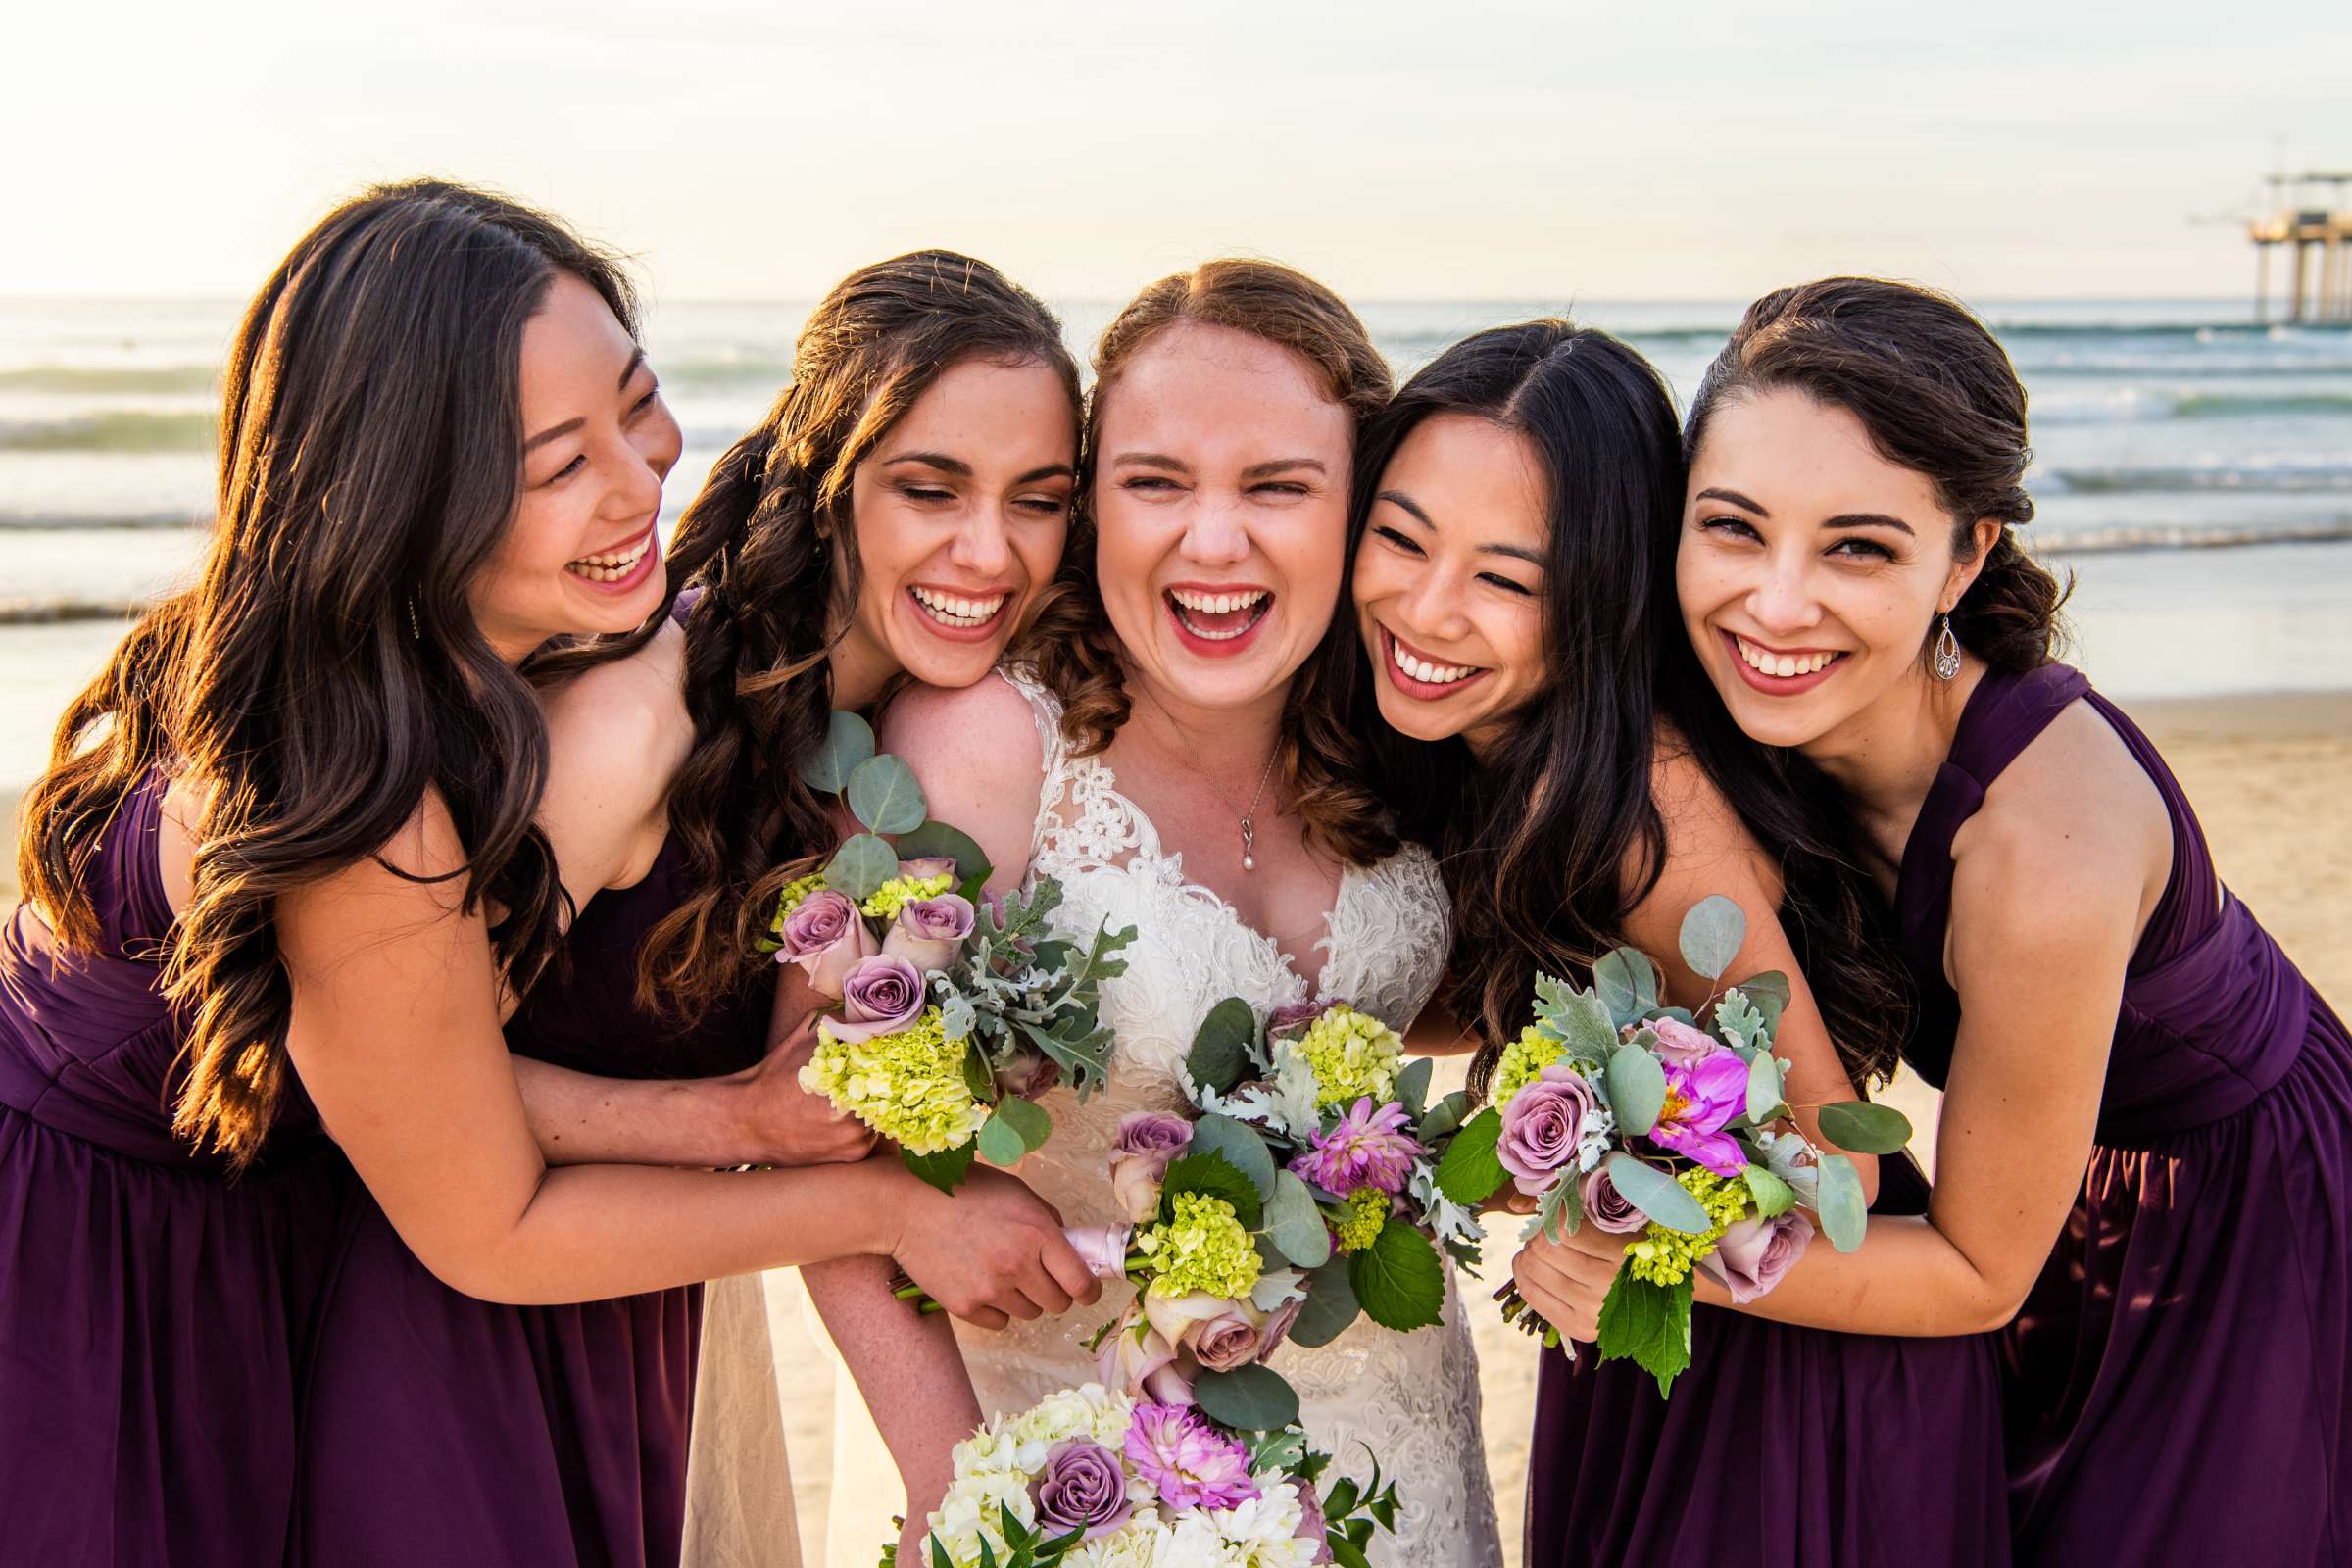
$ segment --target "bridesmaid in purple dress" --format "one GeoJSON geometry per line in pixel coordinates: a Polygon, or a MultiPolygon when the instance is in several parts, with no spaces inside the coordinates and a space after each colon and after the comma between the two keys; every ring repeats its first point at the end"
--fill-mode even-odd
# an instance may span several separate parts
{"type": "MultiPolygon", "coordinates": [[[[1452,1009],[1486,1043],[1472,1076],[1482,1082],[1528,1018],[1536,973],[1586,974],[1592,955],[1628,941],[1667,962],[1667,997],[1695,1006],[1709,986],[1681,963],[1677,936],[1684,911],[1711,893],[1738,900],[1750,933],[1733,972],[1779,969],[1796,978],[1778,1040],[1800,1117],[1892,1066],[1895,1039],[1855,934],[1820,917],[1845,907],[1805,813],[1752,788],[1765,757],[1730,723],[1674,625],[1672,541],[1684,487],[1675,414],[1655,371],[1616,340],[1557,320],[1485,331],[1453,347],[1411,379],[1366,436],[1379,478],[1364,497],[1353,590],[1387,749],[1386,788],[1441,858],[1456,908],[1452,1009]],[[1815,929],[1800,956],[1784,931],[1815,929]]],[[[2007,1559],[1995,1353],[1988,1338],[1904,1339],[1831,1334],[1701,1308],[1693,1325],[1693,1361],[1667,1401],[1635,1364],[1545,1352],[1528,1483],[1526,1564],[1753,1564],[1805,1568],[1880,1563],[1898,1541],[1903,1562],[1976,1568],[2007,1559]]],[[[1927,1192],[1913,1165],[1876,1162],[1880,1212],[1920,1213],[1927,1192]]],[[[1554,1320],[1588,1337],[1598,1297],[1554,1320]]],[[[1576,1258],[1573,1265],[1603,1285],[1616,1260],[1576,1258]]]]}
{"type": "Polygon", "coordinates": [[[2061,590],[2012,537],[2031,514],[2024,389],[1989,333],[1954,302],[1895,283],[1833,278],[1757,301],[1702,384],[1689,423],[1692,465],[1677,575],[1686,627],[1727,709],[1750,736],[1787,750],[1783,779],[1849,815],[1856,892],[1874,897],[1918,999],[1905,1057],[1944,1091],[1936,1191],[1923,1219],[1875,1218],[1857,1253],[1814,1248],[1752,1313],[1824,1328],[1901,1335],[1999,1328],[2004,1350],[2008,1487],[2018,1559],[2037,1563],[2339,1563],[2352,1554],[2352,1431],[2346,1423],[2352,1259],[2344,1192],[2352,1144],[2352,1037],[2217,875],[2193,812],[2154,748],[2078,673],[2050,661],[2061,590]]]}
{"type": "MultiPolygon", "coordinates": [[[[296,247],[250,310],[226,371],[220,513],[199,582],[147,614],[65,718],[51,768],[25,800],[19,862],[26,894],[0,948],[0,1535],[12,1559],[61,1563],[267,1564],[287,1554],[319,1334],[375,1210],[441,1279],[503,1300],[592,1301],[771,1264],[888,1252],[962,1303],[1012,1302],[1058,1236],[1050,1212],[1009,1180],[948,1201],[882,1161],[748,1175],[597,1166],[551,1169],[536,1141],[499,1020],[502,971],[526,983],[559,948],[563,901],[546,840],[533,828],[547,746],[539,703],[514,666],[549,638],[636,628],[662,607],[664,580],[652,518],[680,440],[633,339],[627,288],[606,260],[543,215],[429,180],[374,190],[342,206],[296,247]]],[[[559,1341],[563,1377],[607,1391],[628,1372],[559,1341]]],[[[402,1372],[438,1376],[394,1324],[367,1352],[402,1372]]],[[[566,1561],[568,1528],[516,1560],[566,1561]]],[[[466,1433],[487,1465],[513,1432],[466,1433]]],[[[347,1455],[362,1486],[382,1454],[347,1455]]]]}

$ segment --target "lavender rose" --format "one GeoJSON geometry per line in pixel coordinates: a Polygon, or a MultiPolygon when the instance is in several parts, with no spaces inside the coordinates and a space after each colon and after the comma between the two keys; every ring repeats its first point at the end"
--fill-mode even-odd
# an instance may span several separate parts
{"type": "Polygon", "coordinates": [[[1744,1304],[1770,1292],[1806,1250],[1815,1232],[1812,1223],[1800,1212],[1792,1208],[1770,1220],[1754,1217],[1735,1222],[1719,1239],[1714,1250],[1695,1264],[1727,1287],[1735,1304],[1744,1304]]]}
{"type": "Polygon", "coordinates": [[[1724,1044],[1695,1027],[1671,1018],[1659,1018],[1646,1025],[1658,1038],[1652,1053],[1664,1061],[1688,1068],[1728,1050],[1724,1044]]]}
{"type": "Polygon", "coordinates": [[[1205,1370],[1225,1372],[1256,1361],[1260,1353],[1261,1334],[1259,1325],[1237,1308],[1200,1324],[1192,1348],[1199,1363],[1205,1370]]]}
{"type": "Polygon", "coordinates": [[[1132,1508],[1121,1459],[1106,1448],[1085,1438],[1069,1438],[1054,1446],[1030,1491],[1037,1509],[1037,1523],[1047,1536],[1055,1536],[1082,1528],[1090,1541],[1114,1531],[1124,1522],[1132,1508]]]}
{"type": "Polygon", "coordinates": [[[1257,1359],[1263,1362],[1283,1343],[1302,1310],[1306,1299],[1304,1295],[1281,1304],[1270,1314],[1261,1328],[1257,1359]]]}
{"type": "Polygon", "coordinates": [[[947,970],[975,926],[974,906],[959,895],[950,893],[929,899],[907,902],[901,909],[883,941],[881,953],[906,958],[923,971],[947,970]]]}
{"type": "Polygon", "coordinates": [[[840,999],[845,975],[856,962],[875,955],[876,946],[855,905],[841,893],[827,889],[809,893],[786,918],[778,934],[777,962],[799,962],[813,989],[827,998],[840,999]]]}
{"type": "Polygon", "coordinates": [[[1544,1068],[1539,1078],[1522,1087],[1501,1111],[1502,1128],[1496,1152],[1500,1164],[1515,1177],[1517,1190],[1528,1196],[1542,1196],[1559,1172],[1575,1165],[1584,1120],[1597,1106],[1597,1096],[1590,1083],[1572,1067],[1557,1064],[1544,1068]]]}
{"type": "Polygon", "coordinates": [[[1598,1230],[1613,1234],[1631,1234],[1643,1230],[1648,1223],[1647,1216],[1626,1200],[1613,1183],[1604,1164],[1594,1169],[1585,1177],[1582,1188],[1582,1200],[1585,1215],[1598,1230]]]}
{"type": "Polygon", "coordinates": [[[1160,1200],[1162,1180],[1169,1164],[1189,1148],[1193,1125],[1183,1117],[1160,1112],[1132,1112],[1120,1118],[1115,1145],[1107,1156],[1115,1202],[1124,1216],[1135,1223],[1146,1223],[1156,1214],[1160,1200]]]}
{"type": "Polygon", "coordinates": [[[860,1043],[906,1027],[921,1012],[925,1000],[925,982],[920,972],[906,959],[889,955],[864,958],[850,968],[843,982],[844,1016],[825,1019],[821,1027],[830,1037],[845,1043],[860,1043]]]}

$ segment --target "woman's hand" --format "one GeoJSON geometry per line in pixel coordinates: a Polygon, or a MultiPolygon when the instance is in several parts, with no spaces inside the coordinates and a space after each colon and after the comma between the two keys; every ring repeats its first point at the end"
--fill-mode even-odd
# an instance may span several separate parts
{"type": "Polygon", "coordinates": [[[877,1135],[857,1120],[835,1109],[827,1099],[803,1089],[798,1078],[815,1049],[817,1017],[812,1014],[774,1044],[761,1063],[737,1075],[736,1082],[741,1092],[740,1113],[749,1145],[762,1152],[759,1162],[792,1166],[858,1161],[873,1153],[877,1135]]]}
{"type": "Polygon", "coordinates": [[[943,1195],[909,1175],[899,1216],[899,1239],[891,1253],[910,1279],[952,1315],[987,1329],[1002,1329],[1014,1318],[1029,1321],[1098,1300],[1102,1287],[1062,1233],[1062,1217],[1011,1174],[976,1163],[954,1196],[943,1195]]]}
{"type": "Polygon", "coordinates": [[[1601,1305],[1625,1258],[1624,1239],[1588,1224],[1552,1243],[1540,1233],[1519,1251],[1513,1263],[1513,1279],[1521,1297],[1568,1341],[1594,1342],[1601,1305]]]}

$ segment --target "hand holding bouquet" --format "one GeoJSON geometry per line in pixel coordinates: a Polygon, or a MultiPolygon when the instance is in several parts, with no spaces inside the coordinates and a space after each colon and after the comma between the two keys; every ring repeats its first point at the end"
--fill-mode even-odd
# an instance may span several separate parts
{"type": "Polygon", "coordinates": [[[1112,1038],[1099,1021],[1100,983],[1125,969],[1118,954],[1135,932],[1100,930],[1086,947],[1048,936],[1046,921],[1062,895],[1052,878],[999,901],[981,896],[992,869],[975,842],[947,823],[930,820],[920,786],[902,760],[875,752],[871,729],[854,713],[835,712],[825,745],[804,763],[801,776],[813,787],[837,794],[865,830],[847,839],[821,870],[789,883],[778,904],[767,944],[779,962],[800,964],[813,989],[841,1006],[820,1018],[817,1047],[801,1076],[802,1086],[898,1145],[906,1166],[941,1190],[953,1190],[977,1154],[1007,1167],[1048,1140],[1052,1120],[1033,1099],[1066,1077],[1082,1100],[1103,1081],[1112,1038]]]}
{"type": "MultiPolygon", "coordinates": [[[[1833,1248],[1851,1251],[1866,1233],[1866,1203],[1852,1160],[1817,1149],[1796,1126],[1782,1092],[1788,1064],[1771,1054],[1771,1034],[1790,994],[1787,977],[1772,971],[1732,985],[1694,1013],[1659,1004],[1657,967],[1641,953],[1622,947],[1600,959],[1589,990],[1539,976],[1535,1022],[1505,1049],[1494,1088],[1494,1104],[1465,1123],[1439,1165],[1438,1185],[1455,1202],[1476,1205],[1508,1184],[1540,1203],[1527,1234],[1557,1238],[1586,1224],[1625,1238],[1625,1258],[1599,1314],[1598,1350],[1603,1358],[1630,1357],[1657,1377],[1662,1394],[1690,1361],[1693,1269],[1706,1269],[1742,1303],[1768,1292],[1803,1252],[1815,1230],[1800,1205],[1813,1210],[1833,1248]]],[[[1744,940],[1745,917],[1732,900],[1711,896],[1688,912],[1679,937],[1682,956],[1694,972],[1718,981],[1744,940]]],[[[1876,1154],[1897,1152],[1911,1137],[1909,1120],[1888,1106],[1850,1101],[1821,1107],[1822,1135],[1841,1149],[1876,1154]]],[[[1506,1287],[1506,1313],[1556,1344],[1554,1334],[1506,1287]]]]}

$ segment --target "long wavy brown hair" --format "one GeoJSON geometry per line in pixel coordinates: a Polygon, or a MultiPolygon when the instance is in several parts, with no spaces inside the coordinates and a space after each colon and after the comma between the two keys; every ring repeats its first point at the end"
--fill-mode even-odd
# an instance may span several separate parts
{"type": "MultiPolygon", "coordinates": [[[[1063,733],[1076,756],[1100,755],[1131,714],[1121,648],[1097,587],[1093,494],[1103,411],[1124,367],[1155,336],[1182,322],[1212,325],[1247,333],[1298,354],[1351,418],[1356,435],[1391,397],[1393,374],[1358,317],[1330,289],[1288,267],[1253,259],[1229,257],[1161,279],[1142,291],[1106,327],[1092,357],[1097,379],[1087,406],[1076,508],[1060,572],[1014,653],[1061,702],[1063,733]]],[[[1293,679],[1281,721],[1276,763],[1286,795],[1314,844],[1349,863],[1365,866],[1396,851],[1398,841],[1390,814],[1366,782],[1368,757],[1356,730],[1348,721],[1361,662],[1351,617],[1336,612],[1329,630],[1293,679]]],[[[1350,540],[1341,581],[1351,575],[1354,544],[1350,540]]]]}
{"type": "MultiPolygon", "coordinates": [[[[856,469],[945,371],[968,360],[1046,365],[1061,375],[1075,413],[1081,403],[1077,369],[1054,314],[989,265],[946,250],[923,250],[860,269],[828,292],[800,331],[791,380],[762,421],[729,449],[682,518],[668,553],[672,592],[698,591],[686,617],[686,700],[696,736],[668,796],[668,816],[685,849],[687,897],[650,932],[640,955],[639,997],[689,1025],[771,967],[757,947],[782,887],[834,833],[826,801],[801,780],[796,763],[823,738],[833,704],[829,652],[849,630],[860,575],[851,490],[856,469]]],[[[574,661],[641,647],[665,617],[666,612],[627,640],[559,656],[539,672],[554,680],[574,661]]]]}
{"type": "Polygon", "coordinates": [[[525,325],[560,271],[584,279],[633,331],[634,297],[615,264],[550,217],[479,190],[429,180],[375,187],[339,207],[292,249],[247,310],[224,372],[217,516],[199,580],[147,612],[59,722],[49,767],[25,800],[17,853],[22,886],[68,948],[95,951],[102,923],[87,887],[92,863],[124,798],[164,774],[201,779],[209,793],[196,835],[192,897],[170,941],[162,986],[189,1030],[173,1130],[240,1169],[255,1159],[286,1095],[291,989],[274,929],[278,897],[375,854],[436,790],[468,850],[464,906],[495,908],[495,955],[519,988],[544,967],[560,937],[564,896],[546,841],[532,825],[546,767],[546,734],[532,691],[476,630],[466,592],[510,526],[521,474],[520,348],[525,325]]]}

